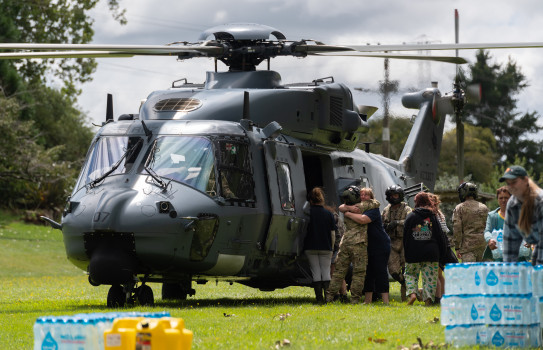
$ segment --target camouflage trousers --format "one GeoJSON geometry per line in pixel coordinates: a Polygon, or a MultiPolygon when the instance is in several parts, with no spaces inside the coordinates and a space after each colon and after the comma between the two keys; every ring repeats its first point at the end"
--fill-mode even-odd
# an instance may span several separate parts
{"type": "Polygon", "coordinates": [[[484,250],[487,247],[483,246],[481,247],[476,249],[472,249],[468,251],[463,250],[460,252],[461,256],[461,259],[463,263],[468,262],[481,262],[483,259],[484,250]]]}
{"type": "Polygon", "coordinates": [[[419,273],[422,277],[422,299],[425,301],[430,299],[434,302],[437,286],[439,263],[437,262],[422,262],[418,263],[406,263],[405,270],[405,278],[407,293],[405,294],[409,295],[414,294],[419,295],[418,287],[419,277],[419,273]]]}
{"type": "Polygon", "coordinates": [[[367,246],[364,242],[352,245],[347,244],[341,246],[338,255],[335,268],[326,297],[326,302],[331,302],[341,287],[351,262],[353,265],[353,272],[351,286],[351,303],[359,303],[362,299],[366,268],[368,262],[367,251],[367,246]]]}
{"type": "Polygon", "coordinates": [[[390,274],[395,280],[401,284],[405,284],[405,280],[403,275],[403,271],[405,266],[405,259],[403,245],[403,238],[391,240],[391,250],[388,263],[388,270],[390,274]]]}

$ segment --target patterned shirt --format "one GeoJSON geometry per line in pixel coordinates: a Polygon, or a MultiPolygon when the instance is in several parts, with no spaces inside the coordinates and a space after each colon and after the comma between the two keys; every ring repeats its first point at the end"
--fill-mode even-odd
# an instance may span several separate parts
{"type": "Polygon", "coordinates": [[[535,200],[534,211],[534,215],[530,234],[527,236],[521,232],[518,226],[522,203],[519,199],[514,196],[510,198],[507,204],[504,228],[503,239],[504,248],[503,253],[503,258],[504,262],[516,262],[519,256],[519,249],[523,239],[529,244],[537,244],[536,249],[537,256],[536,265],[543,264],[543,244],[539,244],[543,233],[543,191],[540,190],[535,200]]]}

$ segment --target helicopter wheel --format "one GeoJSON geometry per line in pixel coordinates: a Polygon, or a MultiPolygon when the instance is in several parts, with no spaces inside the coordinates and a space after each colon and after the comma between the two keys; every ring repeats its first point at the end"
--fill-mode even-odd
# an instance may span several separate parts
{"type": "Polygon", "coordinates": [[[126,294],[124,291],[123,287],[119,285],[112,285],[108,292],[107,299],[107,307],[110,308],[115,308],[124,307],[126,300],[126,294]]]}
{"type": "Polygon", "coordinates": [[[153,306],[154,304],[154,297],[152,289],[149,286],[144,284],[137,289],[136,293],[138,301],[141,306],[153,306]]]}

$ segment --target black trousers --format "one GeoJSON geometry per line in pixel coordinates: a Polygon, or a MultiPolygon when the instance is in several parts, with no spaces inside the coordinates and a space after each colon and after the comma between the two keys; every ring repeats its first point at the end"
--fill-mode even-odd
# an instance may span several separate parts
{"type": "Polygon", "coordinates": [[[389,284],[388,271],[387,267],[390,254],[390,251],[386,252],[387,253],[373,254],[368,256],[368,262],[364,286],[364,292],[385,293],[389,293],[389,284]]]}

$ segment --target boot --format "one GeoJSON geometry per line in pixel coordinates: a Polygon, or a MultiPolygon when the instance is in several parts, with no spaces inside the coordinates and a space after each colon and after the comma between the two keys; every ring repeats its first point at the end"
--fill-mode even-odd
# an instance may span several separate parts
{"type": "Polygon", "coordinates": [[[316,281],[318,282],[313,282],[313,286],[315,293],[316,298],[316,302],[319,304],[323,304],[324,303],[323,292],[323,286],[322,281],[316,281]]]}
{"type": "Polygon", "coordinates": [[[330,281],[322,281],[323,291],[323,301],[326,301],[326,296],[330,283],[330,281]]]}
{"type": "Polygon", "coordinates": [[[406,289],[406,285],[405,284],[401,284],[401,301],[403,302],[407,301],[406,289]]]}

